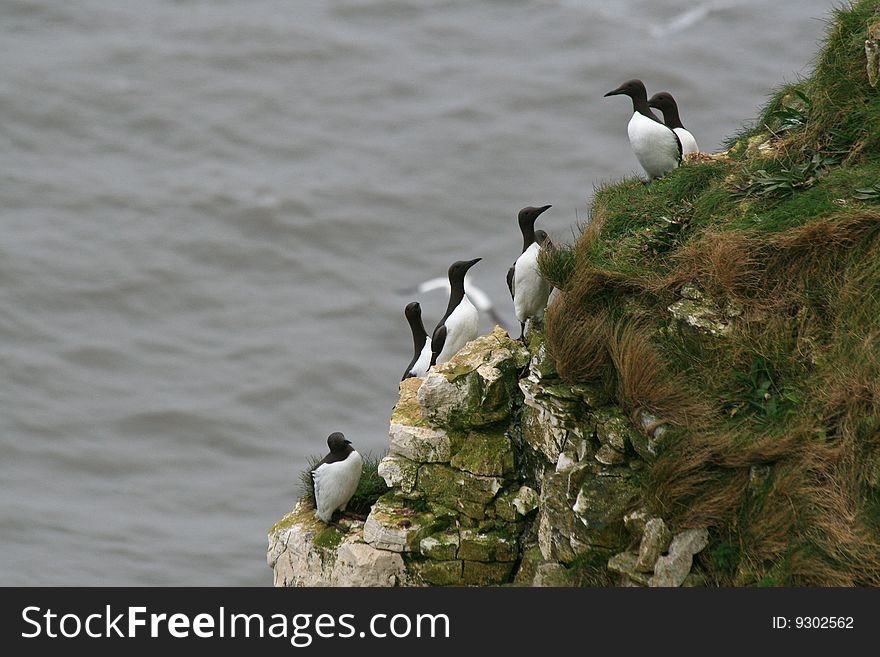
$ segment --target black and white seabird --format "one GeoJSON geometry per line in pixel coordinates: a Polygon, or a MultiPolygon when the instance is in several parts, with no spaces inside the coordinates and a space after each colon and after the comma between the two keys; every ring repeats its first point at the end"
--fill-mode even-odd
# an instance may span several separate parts
{"type": "MultiPolygon", "coordinates": [[[[504,323],[488,294],[472,282],[472,278],[469,272],[465,277],[464,285],[466,294],[481,315],[485,313],[490,317],[492,321],[499,325],[504,323]]],[[[450,285],[447,277],[437,277],[422,282],[414,290],[421,294],[437,290],[445,290],[447,294],[450,292],[450,285]]]]}
{"type": "MultiPolygon", "coordinates": [[[[523,247],[520,256],[510,268],[507,274],[507,285],[514,303],[515,314],[521,325],[521,334],[520,339],[524,339],[525,321],[536,314],[532,310],[533,306],[540,303],[540,294],[543,290],[542,279],[537,269],[537,257],[539,246],[530,251],[536,242],[535,222],[540,215],[553,206],[547,205],[539,207],[528,206],[520,210],[518,216],[518,222],[523,238],[523,247]],[[521,293],[518,301],[516,292],[518,288],[521,293]],[[532,272],[537,276],[539,280],[535,279],[532,272]],[[527,252],[531,252],[529,256],[525,256],[527,252]],[[519,265],[519,274],[516,273],[519,265]]],[[[545,307],[547,299],[543,300],[545,307]]]]}
{"type": "Polygon", "coordinates": [[[651,97],[648,102],[649,107],[657,109],[662,113],[665,125],[673,130],[678,137],[681,143],[683,155],[700,152],[697,143],[691,132],[684,128],[680,118],[677,104],[672,95],[667,92],[658,92],[651,97]]]}
{"type": "Polygon", "coordinates": [[[356,490],[362,473],[363,461],[361,456],[351,445],[341,432],[335,432],[329,435],[327,442],[330,452],[312,469],[311,474],[314,485],[315,507],[315,516],[325,523],[329,523],[334,512],[338,510],[343,511],[356,490]]]}
{"type": "Polygon", "coordinates": [[[468,270],[483,258],[477,258],[469,261],[457,261],[451,265],[448,271],[448,277],[450,285],[450,296],[446,312],[434,330],[431,341],[432,356],[430,365],[440,364],[449,360],[468,342],[477,337],[479,328],[479,315],[477,310],[465,294],[464,279],[468,270]]]}
{"type": "Polygon", "coordinates": [[[414,355],[402,377],[401,381],[411,377],[424,377],[430,365],[432,352],[431,347],[431,340],[424,327],[421,317],[421,308],[419,302],[410,302],[405,308],[405,315],[411,329],[413,340],[414,355]]]}
{"type": "Polygon", "coordinates": [[[605,97],[616,95],[627,95],[632,99],[633,114],[628,124],[628,136],[634,153],[651,180],[658,178],[680,165],[682,154],[682,145],[678,137],[672,129],[667,127],[654,115],[649,106],[646,88],[641,80],[633,79],[623,83],[620,87],[605,94],[605,97]]]}
{"type": "Polygon", "coordinates": [[[553,287],[541,274],[538,265],[538,260],[542,247],[550,245],[550,241],[545,231],[539,229],[535,234],[535,241],[520,256],[515,263],[513,279],[510,285],[513,297],[515,314],[521,324],[522,332],[520,339],[524,340],[524,333],[526,320],[541,322],[553,287]]]}

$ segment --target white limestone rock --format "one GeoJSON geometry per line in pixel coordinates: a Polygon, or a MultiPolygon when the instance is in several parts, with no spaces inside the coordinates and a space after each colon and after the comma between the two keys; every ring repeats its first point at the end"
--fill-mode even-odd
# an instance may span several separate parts
{"type": "Polygon", "coordinates": [[[388,487],[399,489],[402,493],[409,494],[414,491],[416,483],[419,464],[399,455],[391,454],[384,456],[378,466],[378,473],[384,480],[388,487]]]}
{"type": "Polygon", "coordinates": [[[677,587],[682,585],[690,572],[693,561],[693,556],[705,548],[708,543],[708,531],[703,527],[702,529],[689,529],[675,535],[670,545],[668,554],[658,558],[654,568],[654,573],[649,582],[650,587],[677,587]]]}
{"type": "Polygon", "coordinates": [[[400,554],[378,549],[364,543],[353,543],[345,542],[336,550],[336,559],[331,575],[331,586],[350,587],[356,586],[375,587],[396,586],[407,581],[406,567],[400,554]]]}
{"type": "Polygon", "coordinates": [[[394,455],[398,455],[418,463],[439,462],[448,462],[451,457],[451,445],[449,437],[444,430],[430,427],[416,426],[392,422],[389,431],[390,441],[389,452],[394,455]]]}
{"type": "Polygon", "coordinates": [[[672,539],[672,533],[661,518],[652,518],[646,522],[642,539],[639,547],[638,558],[635,565],[635,569],[640,572],[650,572],[654,570],[654,566],[658,559],[668,548],[672,539]]]}
{"type": "Polygon", "coordinates": [[[363,532],[363,540],[374,548],[396,552],[418,551],[420,540],[434,529],[435,519],[430,513],[417,514],[409,510],[390,494],[386,494],[373,505],[364,525],[363,532]]]}
{"type": "Polygon", "coordinates": [[[314,509],[300,501],[292,512],[270,530],[268,537],[267,563],[273,572],[273,582],[276,587],[338,586],[342,587],[365,586],[369,587],[407,585],[412,582],[400,554],[370,547],[362,542],[362,523],[351,523],[346,534],[338,533],[314,517],[314,509]],[[321,547],[315,539],[328,531],[334,539],[340,539],[339,543],[321,547]]]}
{"type": "Polygon", "coordinates": [[[511,502],[520,516],[525,516],[538,507],[540,496],[535,490],[527,486],[522,486],[511,502]]]}

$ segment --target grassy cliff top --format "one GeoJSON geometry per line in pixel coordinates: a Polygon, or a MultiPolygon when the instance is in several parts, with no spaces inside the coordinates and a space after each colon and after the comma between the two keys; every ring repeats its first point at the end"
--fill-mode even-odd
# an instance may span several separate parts
{"type": "Polygon", "coordinates": [[[880,37],[880,0],[863,0],[836,11],[810,77],[777,90],[754,125],[729,140],[725,153],[697,156],[649,186],[634,178],[602,186],[597,190],[588,222],[575,244],[542,257],[543,272],[564,292],[547,312],[547,343],[561,376],[572,382],[600,381],[633,416],[646,412],[673,424],[668,446],[652,468],[644,494],[645,504],[680,528],[710,526],[712,541],[703,563],[719,584],[808,585],[880,585],[880,88],[868,84],[865,39],[880,37]],[[703,329],[681,322],[681,315],[701,318],[703,329]]]}

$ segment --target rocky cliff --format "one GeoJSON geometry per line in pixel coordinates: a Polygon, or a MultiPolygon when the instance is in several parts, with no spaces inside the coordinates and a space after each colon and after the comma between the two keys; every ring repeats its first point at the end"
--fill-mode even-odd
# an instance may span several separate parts
{"type": "Polygon", "coordinates": [[[564,384],[558,377],[541,338],[534,333],[529,347],[511,339],[498,327],[493,332],[474,341],[449,362],[433,369],[426,377],[404,380],[391,420],[389,452],[378,468],[391,490],[376,501],[365,522],[347,522],[345,532],[318,522],[305,501],[270,530],[268,559],[277,586],[342,585],[574,585],[620,583],[631,585],[677,585],[701,581],[690,573],[692,555],[706,545],[705,529],[672,535],[661,518],[650,518],[638,510],[641,472],[662,447],[665,426],[646,414],[635,425],[597,386],[564,384]]]}

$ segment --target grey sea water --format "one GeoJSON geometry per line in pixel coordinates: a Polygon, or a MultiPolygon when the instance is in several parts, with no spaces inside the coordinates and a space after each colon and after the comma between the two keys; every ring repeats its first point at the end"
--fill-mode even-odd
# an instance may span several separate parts
{"type": "Polygon", "coordinates": [[[630,110],[625,99],[602,97],[626,78],[642,77],[651,93],[669,89],[679,101],[683,121],[705,150],[714,150],[753,115],[774,86],[806,72],[830,12],[831,0],[582,0],[115,0],[1,0],[0,22],[0,585],[269,585],[265,532],[296,500],[298,475],[310,454],[324,454],[328,433],[342,430],[362,452],[384,450],[399,377],[412,352],[403,306],[421,300],[429,331],[446,307],[442,292],[416,296],[408,288],[445,272],[452,260],[482,257],[472,274],[515,328],[503,277],[521,246],[515,216],[521,206],[554,204],[539,223],[557,241],[571,241],[573,226],[584,219],[594,185],[638,170],[625,135],[630,110]]]}

